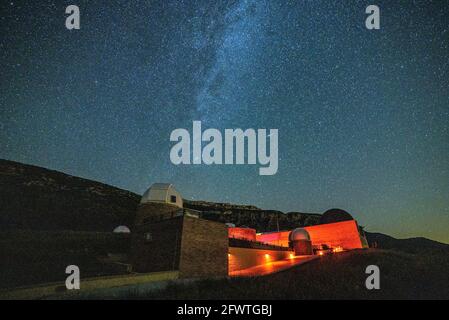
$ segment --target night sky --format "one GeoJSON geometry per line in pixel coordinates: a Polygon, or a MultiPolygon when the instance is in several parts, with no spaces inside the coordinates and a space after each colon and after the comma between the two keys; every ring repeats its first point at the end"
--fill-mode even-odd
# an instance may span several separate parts
{"type": "Polygon", "coordinates": [[[369,231],[378,231],[398,237],[423,236],[449,243],[449,1],[209,1],[1,1],[0,158],[32,164],[99,181],[139,193],[155,182],[172,182],[185,198],[248,204],[285,211],[322,212],[334,206],[349,211],[369,231]],[[259,165],[172,165],[169,156],[171,131],[177,128],[192,130],[192,120],[201,120],[204,128],[279,128],[279,170],[275,176],[259,176],[259,165]],[[375,3],[381,8],[381,30],[365,29],[365,7],[375,3]],[[79,5],[81,12],[81,30],[67,30],[65,8],[71,4],[79,5]]]}

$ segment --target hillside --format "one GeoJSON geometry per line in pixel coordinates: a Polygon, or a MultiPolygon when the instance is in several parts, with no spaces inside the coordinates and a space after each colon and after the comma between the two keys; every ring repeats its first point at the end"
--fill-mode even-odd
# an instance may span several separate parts
{"type": "MultiPolygon", "coordinates": [[[[94,181],[77,177],[35,166],[0,159],[0,230],[12,230],[17,229],[57,231],[62,230],[85,231],[112,231],[114,227],[122,224],[132,226],[140,196],[134,193],[94,181]]],[[[224,203],[214,203],[203,201],[193,201],[185,200],[185,207],[197,210],[204,211],[203,218],[222,222],[230,222],[240,226],[254,227],[261,231],[276,230],[278,225],[280,229],[286,229],[301,225],[309,225],[318,223],[320,215],[295,212],[286,214],[273,210],[263,210],[251,205],[239,205],[224,203]]]]}
{"type": "Polygon", "coordinates": [[[133,193],[98,182],[76,177],[52,170],[5,160],[0,160],[0,230],[22,229],[41,230],[72,230],[95,231],[112,231],[115,226],[122,224],[128,225],[132,223],[140,196],[133,193]]]}
{"type": "Polygon", "coordinates": [[[423,253],[425,252],[437,254],[440,253],[449,253],[449,245],[421,237],[412,238],[404,239],[397,239],[393,237],[380,233],[374,233],[366,232],[366,236],[370,247],[376,246],[383,249],[392,249],[413,254],[418,253],[423,253]]]}

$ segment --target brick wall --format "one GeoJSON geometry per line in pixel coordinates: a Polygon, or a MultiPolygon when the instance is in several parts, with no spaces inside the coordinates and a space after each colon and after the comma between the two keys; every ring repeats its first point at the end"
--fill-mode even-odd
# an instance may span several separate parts
{"type": "Polygon", "coordinates": [[[139,204],[136,216],[134,223],[135,225],[139,225],[147,223],[152,223],[157,222],[163,219],[168,219],[174,217],[175,214],[181,210],[181,209],[176,206],[169,204],[164,203],[148,202],[149,203],[139,204]]]}
{"type": "Polygon", "coordinates": [[[139,272],[148,272],[163,271],[178,270],[179,264],[183,217],[176,218],[140,226],[136,226],[132,234],[131,251],[131,261],[134,271],[139,272]]]}
{"type": "Polygon", "coordinates": [[[228,229],[226,225],[221,223],[185,216],[183,225],[180,262],[179,269],[181,278],[203,277],[228,276],[228,263],[227,259],[228,249],[228,229]]]}

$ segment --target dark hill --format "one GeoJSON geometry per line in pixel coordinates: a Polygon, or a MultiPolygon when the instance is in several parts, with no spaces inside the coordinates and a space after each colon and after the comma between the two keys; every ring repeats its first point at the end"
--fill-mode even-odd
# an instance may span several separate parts
{"type": "Polygon", "coordinates": [[[76,177],[59,172],[39,167],[0,159],[0,229],[64,230],[105,231],[112,231],[115,226],[122,224],[129,225],[132,221],[140,197],[134,193],[110,186],[102,183],[76,177]]]}
{"type": "Polygon", "coordinates": [[[366,232],[366,236],[370,247],[376,246],[383,249],[392,249],[405,252],[412,253],[420,253],[424,252],[439,253],[449,253],[449,245],[421,237],[402,239],[397,239],[393,237],[380,233],[374,233],[366,232]]]}

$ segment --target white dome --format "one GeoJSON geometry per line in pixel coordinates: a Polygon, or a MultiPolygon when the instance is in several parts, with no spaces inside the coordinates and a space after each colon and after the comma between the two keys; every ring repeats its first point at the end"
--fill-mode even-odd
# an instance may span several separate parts
{"type": "Polygon", "coordinates": [[[161,203],[165,203],[177,206],[180,208],[183,208],[183,200],[181,194],[176,190],[172,184],[164,183],[154,183],[143,195],[140,202],[142,204],[152,202],[161,203]]]}
{"type": "Polygon", "coordinates": [[[118,226],[112,231],[115,233],[129,233],[131,232],[129,228],[127,226],[121,225],[122,226],[118,226]]]}
{"type": "Polygon", "coordinates": [[[290,232],[289,237],[289,241],[293,241],[306,240],[310,241],[310,236],[308,232],[303,228],[297,228],[290,232]]]}

